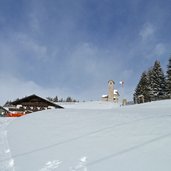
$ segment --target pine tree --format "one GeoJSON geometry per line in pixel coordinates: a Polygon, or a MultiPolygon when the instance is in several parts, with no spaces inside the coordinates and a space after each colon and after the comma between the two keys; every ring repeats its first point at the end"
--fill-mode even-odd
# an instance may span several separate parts
{"type": "Polygon", "coordinates": [[[47,100],[52,101],[53,101],[53,98],[49,97],[46,97],[47,100]]]}
{"type": "Polygon", "coordinates": [[[153,82],[152,76],[153,74],[153,70],[154,69],[150,68],[147,73],[148,80],[149,90],[150,101],[152,101],[154,98],[154,93],[152,88],[153,82]]]}
{"type": "Polygon", "coordinates": [[[133,97],[134,101],[135,104],[139,103],[139,102],[138,98],[141,93],[141,85],[139,80],[139,83],[138,83],[133,96],[135,97],[133,97]]]}
{"type": "Polygon", "coordinates": [[[72,98],[71,97],[67,97],[66,102],[72,102],[72,98]]]}
{"type": "Polygon", "coordinates": [[[58,96],[56,96],[53,98],[53,102],[58,102],[58,96]]]}
{"type": "Polygon", "coordinates": [[[11,106],[11,101],[7,101],[4,105],[3,107],[7,107],[11,106]]]}
{"type": "Polygon", "coordinates": [[[166,94],[168,98],[171,98],[171,58],[170,56],[169,63],[167,66],[167,70],[166,79],[166,94]]]}
{"type": "Polygon", "coordinates": [[[163,70],[162,69],[159,61],[155,61],[155,63],[151,71],[149,80],[150,80],[151,89],[154,99],[152,100],[160,100],[166,97],[166,82],[163,70]]]}
{"type": "Polygon", "coordinates": [[[140,103],[140,98],[138,97],[143,96],[144,100],[144,102],[148,102],[151,101],[150,94],[150,89],[149,84],[148,77],[146,72],[143,72],[140,80],[135,90],[134,97],[134,102],[140,103]]]}
{"type": "Polygon", "coordinates": [[[150,100],[150,89],[148,80],[147,73],[145,72],[143,72],[141,79],[141,90],[142,94],[144,97],[144,102],[149,102],[150,100]]]}

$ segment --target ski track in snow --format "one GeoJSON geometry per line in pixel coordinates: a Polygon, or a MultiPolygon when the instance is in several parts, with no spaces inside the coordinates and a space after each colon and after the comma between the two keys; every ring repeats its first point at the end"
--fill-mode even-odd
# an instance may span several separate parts
{"type": "Polygon", "coordinates": [[[171,133],[168,134],[154,138],[148,141],[146,141],[137,145],[133,146],[129,148],[127,148],[123,150],[113,154],[111,154],[102,158],[96,160],[86,164],[88,165],[86,166],[90,166],[95,165],[99,163],[103,162],[110,159],[124,154],[127,153],[137,150],[140,148],[144,148],[142,147],[149,145],[158,141],[162,141],[162,140],[171,136],[171,133]]]}
{"type": "MultiPolygon", "coordinates": [[[[67,109],[60,112],[58,116],[56,111],[49,111],[35,115],[31,115],[16,122],[22,125],[29,124],[23,129],[30,128],[29,123],[34,123],[33,127],[35,131],[38,127],[38,132],[33,132],[29,130],[29,135],[30,137],[38,135],[43,129],[42,128],[48,128],[52,123],[52,127],[59,131],[52,132],[44,129],[45,135],[53,139],[53,141],[41,141],[36,145],[31,146],[27,149],[20,150],[18,144],[10,147],[15,152],[12,158],[11,155],[11,151],[8,144],[6,127],[10,121],[0,121],[1,126],[0,129],[1,133],[0,138],[4,140],[2,142],[3,150],[3,156],[0,152],[0,171],[15,171],[15,159],[16,161],[16,166],[26,168],[26,171],[32,171],[26,167],[25,167],[27,159],[35,159],[35,161],[28,161],[31,163],[33,162],[38,171],[55,171],[59,170],[72,171],[86,171],[103,166],[100,170],[103,170],[103,167],[107,167],[106,164],[111,164],[128,156],[133,156],[149,149],[149,154],[155,158],[154,154],[158,154],[153,149],[161,144],[159,154],[162,154],[158,159],[162,159],[163,150],[166,154],[165,158],[167,163],[167,152],[164,145],[170,142],[171,134],[171,127],[168,125],[171,123],[169,109],[167,106],[167,110],[153,107],[148,109],[141,107],[135,105],[135,108],[126,108],[103,110],[79,110],[67,109]],[[34,156],[39,156],[40,154],[47,155],[49,157],[34,158],[34,156]],[[113,148],[109,142],[111,139],[114,144],[113,148]],[[67,153],[68,148],[72,152],[71,154],[67,153]],[[97,149],[90,151],[89,147],[97,149]],[[37,123],[41,123],[41,126],[37,127],[37,123]],[[71,130],[71,135],[67,133],[71,130]],[[39,164],[35,163],[38,159],[39,164]],[[50,150],[53,154],[51,157],[50,150]],[[15,146],[19,149],[15,150],[15,146]],[[73,151],[75,147],[77,151],[73,151]],[[22,160],[25,164],[21,164],[22,160]],[[114,136],[116,135],[116,142],[114,136]],[[56,154],[52,152],[57,151],[56,154]],[[56,138],[53,137],[57,134],[56,138]],[[45,116],[45,119],[41,116],[45,116]],[[66,153],[66,156],[62,153],[66,153]]],[[[12,133],[15,132],[12,128],[18,128],[16,124],[12,124],[11,130],[9,129],[12,133]]],[[[14,134],[11,134],[13,138],[11,140],[15,139],[14,134]]],[[[37,143],[38,140],[34,141],[30,141],[37,143]]],[[[30,167],[34,171],[34,167],[30,167]]],[[[146,161],[144,157],[145,163],[146,161]]]]}
{"type": "Polygon", "coordinates": [[[0,118],[0,171],[15,171],[14,160],[11,155],[11,151],[9,147],[8,141],[7,134],[8,133],[6,129],[9,124],[12,120],[11,118],[0,118]]]}
{"type": "Polygon", "coordinates": [[[85,156],[81,158],[80,159],[77,165],[73,167],[70,167],[69,171],[88,171],[87,168],[86,164],[87,162],[87,157],[85,156]]]}
{"type": "MultiPolygon", "coordinates": [[[[30,154],[40,151],[47,150],[50,148],[68,143],[79,140],[80,139],[90,136],[103,133],[106,131],[113,131],[114,128],[120,127],[135,123],[151,119],[156,118],[156,116],[152,116],[143,118],[137,119],[132,120],[134,121],[123,122],[125,123],[114,124],[110,126],[106,127],[93,131],[87,133],[80,136],[69,139],[59,142],[55,144],[53,144],[46,146],[26,152],[14,155],[13,156],[14,159],[20,157],[30,154]]],[[[163,116],[159,116],[159,118],[161,117],[163,116]]]]}

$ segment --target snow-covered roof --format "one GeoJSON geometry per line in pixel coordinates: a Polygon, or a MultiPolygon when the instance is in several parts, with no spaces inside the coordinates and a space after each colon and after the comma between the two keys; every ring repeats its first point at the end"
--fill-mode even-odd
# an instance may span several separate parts
{"type": "MultiPolygon", "coordinates": [[[[114,95],[119,95],[118,90],[115,89],[113,92],[114,95]]],[[[107,96],[109,95],[103,95],[100,97],[105,98],[109,97],[107,96]]]]}
{"type": "Polygon", "coordinates": [[[118,90],[114,89],[113,93],[116,95],[118,95],[118,93],[119,95],[118,90]]]}
{"type": "Polygon", "coordinates": [[[108,95],[102,95],[102,98],[104,98],[108,97],[108,95]]]}

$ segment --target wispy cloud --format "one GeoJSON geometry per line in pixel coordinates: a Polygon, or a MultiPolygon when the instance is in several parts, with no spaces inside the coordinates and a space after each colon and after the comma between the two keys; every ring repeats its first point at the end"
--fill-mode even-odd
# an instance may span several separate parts
{"type": "Polygon", "coordinates": [[[65,98],[72,94],[66,89],[61,87],[59,89],[58,87],[52,88],[43,87],[39,85],[33,81],[26,80],[18,78],[13,75],[9,75],[8,73],[1,73],[0,75],[1,89],[1,93],[0,104],[4,104],[7,100],[15,100],[16,98],[20,98],[26,96],[28,96],[32,94],[36,94],[41,96],[45,98],[50,96],[53,97],[56,95],[60,98],[65,98]]]}
{"type": "Polygon", "coordinates": [[[157,28],[153,27],[155,26],[150,23],[146,23],[142,26],[144,27],[140,30],[140,33],[139,33],[143,41],[149,40],[150,38],[154,36],[156,29],[157,28]]]}
{"type": "Polygon", "coordinates": [[[169,2],[165,3],[157,1],[138,1],[132,0],[123,5],[123,1],[114,1],[110,0],[103,2],[97,0],[93,1],[80,1],[70,2],[63,0],[54,1],[39,0],[35,1],[23,1],[23,3],[10,1],[0,7],[0,38],[0,67],[1,79],[3,86],[4,97],[9,97],[8,100],[13,98],[7,95],[22,96],[28,93],[39,92],[44,92],[57,94],[64,94],[72,95],[81,99],[97,99],[106,92],[108,79],[113,79],[116,83],[116,88],[119,89],[119,80],[125,80],[125,90],[127,97],[132,98],[131,94],[142,72],[152,65],[156,57],[162,62],[167,59],[167,54],[169,54],[170,40],[169,31],[171,27],[169,23],[170,15],[169,2]],[[12,86],[12,81],[16,88],[22,89],[15,94],[12,86]],[[4,74],[7,79],[2,77],[4,74]]]}

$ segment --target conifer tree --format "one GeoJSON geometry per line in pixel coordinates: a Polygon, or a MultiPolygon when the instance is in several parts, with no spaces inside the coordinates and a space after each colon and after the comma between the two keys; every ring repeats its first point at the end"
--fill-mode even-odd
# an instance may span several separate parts
{"type": "Polygon", "coordinates": [[[171,98],[171,58],[170,56],[169,63],[167,66],[166,80],[166,93],[168,98],[171,98]]]}
{"type": "Polygon", "coordinates": [[[150,75],[150,79],[149,77],[152,92],[154,99],[155,100],[159,100],[165,98],[166,94],[166,82],[163,70],[162,69],[159,61],[156,60],[154,65],[152,69],[150,75]]]}
{"type": "Polygon", "coordinates": [[[144,97],[144,102],[148,102],[151,101],[150,94],[150,89],[149,84],[148,77],[146,72],[143,72],[140,80],[135,90],[134,97],[134,102],[137,101],[135,102],[140,103],[139,99],[140,101],[139,97],[142,96],[144,97]]]}
{"type": "Polygon", "coordinates": [[[53,98],[53,102],[58,102],[58,96],[56,96],[53,98]]]}
{"type": "Polygon", "coordinates": [[[135,97],[133,97],[134,99],[134,103],[139,103],[138,97],[139,97],[140,94],[141,96],[141,82],[139,80],[139,83],[138,83],[133,96],[135,97]]]}
{"type": "Polygon", "coordinates": [[[152,74],[153,76],[153,70],[154,69],[150,68],[147,73],[148,80],[149,90],[150,101],[152,101],[154,99],[154,95],[152,87],[153,83],[152,74]]]}

